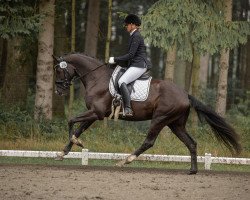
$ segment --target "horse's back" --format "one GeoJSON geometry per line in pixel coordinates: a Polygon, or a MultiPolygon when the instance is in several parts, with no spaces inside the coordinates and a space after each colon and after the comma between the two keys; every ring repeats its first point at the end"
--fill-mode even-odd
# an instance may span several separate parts
{"type": "Polygon", "coordinates": [[[157,99],[157,104],[162,107],[169,109],[176,110],[176,109],[180,110],[184,109],[184,110],[189,108],[190,106],[189,98],[188,97],[188,93],[178,86],[170,81],[164,80],[152,80],[151,84],[150,93],[151,98],[157,99]]]}

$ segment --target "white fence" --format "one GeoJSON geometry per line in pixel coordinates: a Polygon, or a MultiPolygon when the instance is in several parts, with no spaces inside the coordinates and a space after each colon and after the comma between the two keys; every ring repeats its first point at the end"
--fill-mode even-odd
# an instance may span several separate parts
{"type": "MultiPolygon", "coordinates": [[[[82,152],[70,152],[67,156],[66,154],[65,158],[75,158],[82,159],[82,165],[88,165],[88,160],[91,159],[115,160],[120,160],[124,159],[131,154],[119,153],[105,153],[89,152],[88,149],[82,149],[82,152]]],[[[229,164],[233,164],[250,165],[250,158],[242,158],[220,157],[212,157],[210,153],[206,153],[205,156],[197,156],[197,160],[199,163],[203,163],[205,164],[204,168],[209,171],[212,163],[229,164]]],[[[32,151],[10,150],[0,150],[0,156],[21,157],[32,157],[49,158],[53,158],[60,152],[50,151],[32,151]]],[[[191,161],[190,156],[165,155],[161,155],[141,154],[136,160],[152,161],[171,162],[189,162],[191,161]]]]}

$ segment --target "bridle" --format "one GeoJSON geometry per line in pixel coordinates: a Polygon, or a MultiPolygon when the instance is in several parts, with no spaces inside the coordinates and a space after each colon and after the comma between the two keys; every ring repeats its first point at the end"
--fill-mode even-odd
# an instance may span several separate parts
{"type": "Polygon", "coordinates": [[[57,70],[58,66],[59,67],[63,70],[64,74],[64,79],[56,81],[55,82],[56,86],[64,90],[68,89],[72,84],[71,82],[73,82],[91,73],[96,70],[105,65],[108,65],[108,63],[105,63],[98,66],[92,70],[82,75],[81,74],[74,66],[75,65],[72,65],[75,73],[77,76],[77,77],[74,75],[72,76],[69,71],[68,68],[68,64],[67,62],[62,59],[64,58],[59,58],[58,62],[60,62],[54,66],[54,70],[57,70]]]}

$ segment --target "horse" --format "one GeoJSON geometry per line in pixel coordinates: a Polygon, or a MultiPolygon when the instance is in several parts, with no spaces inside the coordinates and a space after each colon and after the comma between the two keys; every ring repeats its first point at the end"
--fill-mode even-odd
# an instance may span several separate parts
{"type": "MultiPolygon", "coordinates": [[[[134,113],[133,117],[119,118],[123,120],[134,121],[152,120],[146,137],[142,145],[125,159],[117,163],[118,166],[123,166],[130,163],[134,160],[141,154],[153,146],[161,130],[167,125],[175,135],[185,144],[189,151],[191,156],[191,167],[188,174],[197,174],[197,143],[188,133],[186,129],[186,123],[190,112],[190,108],[193,107],[201,121],[204,119],[210,126],[216,138],[221,142],[234,154],[239,154],[241,151],[241,146],[239,140],[239,136],[235,131],[232,126],[227,123],[224,118],[207,106],[170,81],[152,79],[150,86],[148,98],[142,102],[132,101],[132,109],[134,113]]],[[[113,69],[106,64],[95,58],[79,53],[71,53],[61,57],[53,56],[56,62],[54,67],[55,75],[55,90],[58,95],[63,95],[67,94],[72,80],[80,79],[85,88],[85,103],[88,110],[82,114],[73,118],[68,121],[69,133],[69,142],[57,156],[57,160],[62,160],[64,156],[68,154],[74,144],[83,147],[83,144],[79,137],[87,128],[97,120],[102,120],[111,114],[112,97],[109,91],[109,83],[113,69]],[[78,127],[74,130],[75,123],[80,123],[78,127]]]]}

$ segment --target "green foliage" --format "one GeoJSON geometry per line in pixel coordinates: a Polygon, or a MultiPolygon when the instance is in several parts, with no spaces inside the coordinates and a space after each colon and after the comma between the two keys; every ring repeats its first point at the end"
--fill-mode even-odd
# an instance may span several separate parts
{"type": "Polygon", "coordinates": [[[1,2],[0,7],[0,37],[6,39],[13,37],[20,36],[28,36],[32,34],[33,33],[37,33],[40,25],[40,20],[42,16],[38,14],[36,14],[36,10],[29,3],[25,3],[21,0],[11,1],[6,1],[8,0],[1,2]]]}
{"type": "Polygon", "coordinates": [[[220,1],[216,2],[203,0],[160,0],[151,7],[146,15],[142,17],[143,22],[142,25],[142,34],[146,37],[147,41],[153,45],[167,50],[173,46],[174,42],[176,42],[178,50],[178,56],[183,59],[191,61],[192,59],[194,50],[202,54],[207,53],[214,54],[224,49],[231,49],[238,46],[239,44],[246,43],[247,37],[250,33],[250,23],[246,22],[226,22],[222,10],[221,12],[222,2],[220,1]]]}
{"type": "Polygon", "coordinates": [[[56,119],[52,121],[42,120],[40,122],[36,122],[33,118],[33,112],[30,112],[26,110],[21,110],[18,106],[12,107],[8,107],[8,108],[2,104],[0,104],[0,137],[3,138],[12,139],[14,140],[20,138],[29,138],[34,137],[38,138],[43,137],[49,139],[56,138],[58,135],[58,133],[65,132],[66,129],[67,131],[67,122],[66,120],[56,119]]]}

